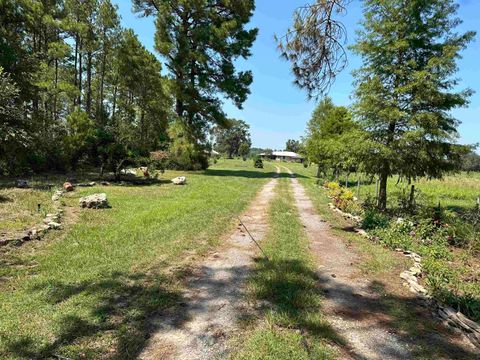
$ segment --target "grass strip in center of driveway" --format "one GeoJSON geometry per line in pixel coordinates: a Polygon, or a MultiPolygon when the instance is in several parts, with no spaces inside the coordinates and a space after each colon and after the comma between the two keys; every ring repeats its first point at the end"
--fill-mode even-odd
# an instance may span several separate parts
{"type": "Polygon", "coordinates": [[[321,312],[322,291],[318,286],[318,278],[314,271],[313,261],[308,252],[308,240],[299,219],[287,178],[281,178],[277,190],[277,195],[272,203],[268,214],[270,226],[270,230],[262,244],[270,260],[258,259],[254,272],[247,285],[249,301],[261,309],[254,315],[244,317],[245,332],[239,338],[231,358],[236,360],[261,359],[276,359],[328,359],[335,358],[335,351],[331,344],[341,342],[324,318],[321,312]]]}

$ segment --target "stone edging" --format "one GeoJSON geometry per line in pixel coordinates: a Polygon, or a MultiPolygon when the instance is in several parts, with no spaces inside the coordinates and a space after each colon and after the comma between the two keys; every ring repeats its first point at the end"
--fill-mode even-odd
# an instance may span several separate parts
{"type": "MultiPolygon", "coordinates": [[[[438,317],[445,326],[461,332],[475,347],[480,348],[480,325],[466,317],[465,315],[451,307],[441,303],[430,295],[427,289],[420,284],[418,280],[422,275],[422,264],[421,266],[422,257],[416,253],[398,248],[396,251],[402,253],[413,260],[414,265],[407,270],[402,272],[400,276],[404,281],[404,285],[422,301],[425,305],[433,310],[433,315],[438,317]]],[[[360,217],[344,212],[336,207],[333,203],[328,203],[330,208],[341,215],[345,218],[356,221],[357,223],[361,221],[360,217]]],[[[358,234],[371,240],[372,238],[365,230],[354,227],[354,231],[358,234]]]]}
{"type": "Polygon", "coordinates": [[[61,229],[61,221],[64,211],[61,204],[60,199],[64,195],[64,190],[57,190],[52,196],[52,200],[55,207],[53,213],[47,214],[43,220],[43,225],[37,225],[26,231],[22,233],[9,238],[0,239],[0,246],[4,246],[11,243],[20,244],[27,241],[34,240],[39,240],[43,238],[48,231],[53,230],[57,230],[61,229]]]}

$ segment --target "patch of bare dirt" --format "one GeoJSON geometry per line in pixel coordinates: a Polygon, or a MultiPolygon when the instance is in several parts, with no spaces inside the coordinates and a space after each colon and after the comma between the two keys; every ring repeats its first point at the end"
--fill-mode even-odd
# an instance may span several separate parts
{"type": "MultiPolygon", "coordinates": [[[[164,314],[153,320],[152,326],[157,329],[150,339],[148,344],[139,359],[211,359],[218,356],[222,357],[226,352],[227,339],[232,336],[236,329],[238,317],[242,314],[247,306],[244,300],[244,282],[247,277],[254,258],[258,250],[241,224],[237,228],[228,238],[222,250],[206,258],[189,280],[180,312],[176,309],[170,314],[164,314]]],[[[274,190],[277,180],[273,179],[263,187],[248,209],[241,217],[242,222],[256,240],[261,240],[267,232],[266,214],[270,202],[274,196],[274,190]]]]}
{"type": "MultiPolygon", "coordinates": [[[[351,247],[347,246],[345,241],[331,234],[327,223],[321,219],[301,184],[292,176],[292,185],[297,208],[310,242],[310,248],[316,260],[319,283],[325,293],[322,311],[334,329],[346,342],[351,358],[356,359],[400,359],[431,358],[433,353],[435,359],[478,359],[470,347],[457,336],[452,334],[447,339],[443,331],[432,331],[433,327],[425,324],[435,322],[409,295],[402,297],[388,293],[386,284],[367,279],[358,266],[361,260],[351,247]],[[392,312],[405,312],[406,316],[400,315],[398,319],[391,316],[392,312]],[[418,324],[413,324],[415,329],[410,329],[414,317],[417,316],[418,324]],[[428,328],[428,333],[422,333],[424,328],[428,328]],[[403,322],[403,326],[398,326],[403,322]]],[[[399,282],[398,274],[392,274],[393,281],[399,282]]]]}

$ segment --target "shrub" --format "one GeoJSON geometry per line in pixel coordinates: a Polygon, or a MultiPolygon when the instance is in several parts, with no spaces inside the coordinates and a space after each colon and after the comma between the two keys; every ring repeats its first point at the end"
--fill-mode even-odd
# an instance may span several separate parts
{"type": "Polygon", "coordinates": [[[162,172],[162,174],[167,167],[168,167],[170,161],[167,151],[158,150],[156,151],[150,152],[148,162],[147,164],[156,170],[158,170],[162,172]]]}
{"type": "Polygon", "coordinates": [[[389,225],[389,218],[384,214],[374,209],[368,209],[364,212],[364,216],[362,221],[361,226],[363,229],[368,230],[378,228],[387,228],[389,225]]]}
{"type": "Polygon", "coordinates": [[[333,190],[338,190],[340,189],[340,185],[338,183],[334,182],[327,182],[323,184],[326,189],[333,190]]]}
{"type": "Polygon", "coordinates": [[[254,158],[254,167],[257,168],[262,168],[263,170],[263,160],[258,156],[254,158]]]}
{"type": "Polygon", "coordinates": [[[394,226],[387,228],[378,228],[372,231],[372,234],[378,238],[380,243],[381,243],[392,249],[400,248],[403,249],[410,249],[413,247],[414,239],[410,234],[404,232],[399,227],[394,226]]]}

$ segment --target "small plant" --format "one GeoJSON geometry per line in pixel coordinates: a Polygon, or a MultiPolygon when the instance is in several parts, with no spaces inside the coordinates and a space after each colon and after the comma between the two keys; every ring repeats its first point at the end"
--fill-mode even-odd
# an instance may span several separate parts
{"type": "Polygon", "coordinates": [[[374,229],[379,228],[387,228],[389,225],[389,218],[385,215],[378,211],[374,209],[367,209],[364,214],[363,221],[362,219],[361,227],[366,230],[374,229]]]}
{"type": "Polygon", "coordinates": [[[338,190],[340,189],[340,185],[336,182],[325,182],[324,185],[325,188],[331,190],[338,190]]]}
{"type": "Polygon", "coordinates": [[[263,169],[263,161],[258,155],[255,159],[254,157],[254,167],[257,168],[263,169]]]}

